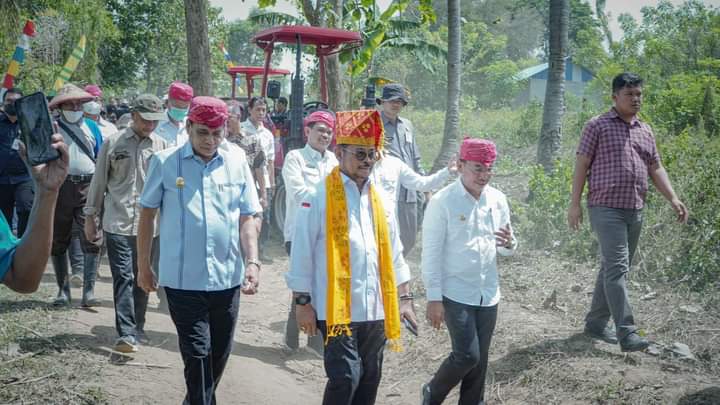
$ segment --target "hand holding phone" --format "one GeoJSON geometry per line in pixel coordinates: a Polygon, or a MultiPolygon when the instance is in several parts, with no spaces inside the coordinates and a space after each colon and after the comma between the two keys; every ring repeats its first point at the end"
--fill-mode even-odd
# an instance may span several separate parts
{"type": "Polygon", "coordinates": [[[49,162],[57,159],[61,156],[58,150],[52,147],[53,125],[48,109],[48,105],[45,95],[41,92],[37,92],[30,95],[17,99],[15,103],[21,135],[25,145],[28,164],[34,166],[49,162]]]}

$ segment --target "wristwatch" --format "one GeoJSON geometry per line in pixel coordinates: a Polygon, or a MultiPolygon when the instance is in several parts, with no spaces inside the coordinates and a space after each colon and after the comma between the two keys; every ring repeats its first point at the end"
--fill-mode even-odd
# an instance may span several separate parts
{"type": "Polygon", "coordinates": [[[311,300],[311,296],[308,294],[301,294],[296,296],[294,300],[296,305],[305,305],[310,304],[311,300]]]}

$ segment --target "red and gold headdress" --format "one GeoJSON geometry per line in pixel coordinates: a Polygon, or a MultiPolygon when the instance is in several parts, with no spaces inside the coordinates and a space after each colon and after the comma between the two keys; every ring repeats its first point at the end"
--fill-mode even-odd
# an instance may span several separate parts
{"type": "Polygon", "coordinates": [[[345,111],[337,112],[336,117],[336,144],[355,145],[369,147],[374,147],[379,150],[382,149],[384,138],[384,128],[380,114],[377,110],[357,110],[353,111],[345,111]]]}

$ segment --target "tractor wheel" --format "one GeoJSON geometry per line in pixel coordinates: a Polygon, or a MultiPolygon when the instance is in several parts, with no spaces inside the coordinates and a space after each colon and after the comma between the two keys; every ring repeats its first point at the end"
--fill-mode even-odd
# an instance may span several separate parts
{"type": "Polygon", "coordinates": [[[275,193],[272,200],[272,221],[274,226],[279,232],[282,235],[284,231],[284,225],[285,215],[286,211],[285,188],[283,184],[276,184],[275,193]]]}

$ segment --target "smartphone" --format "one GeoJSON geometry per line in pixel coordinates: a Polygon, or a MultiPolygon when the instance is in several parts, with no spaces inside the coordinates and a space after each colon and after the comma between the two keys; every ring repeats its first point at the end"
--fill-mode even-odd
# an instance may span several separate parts
{"type": "Polygon", "coordinates": [[[15,103],[21,135],[26,148],[27,159],[30,166],[33,166],[51,161],[59,158],[60,154],[57,150],[51,147],[52,142],[51,138],[54,132],[53,127],[53,123],[50,117],[46,96],[41,92],[37,92],[30,95],[17,99],[15,103]]]}
{"type": "Polygon", "coordinates": [[[406,318],[405,319],[403,316],[402,321],[407,330],[415,336],[417,337],[418,336],[418,332],[417,328],[413,326],[411,322],[406,318]]]}

